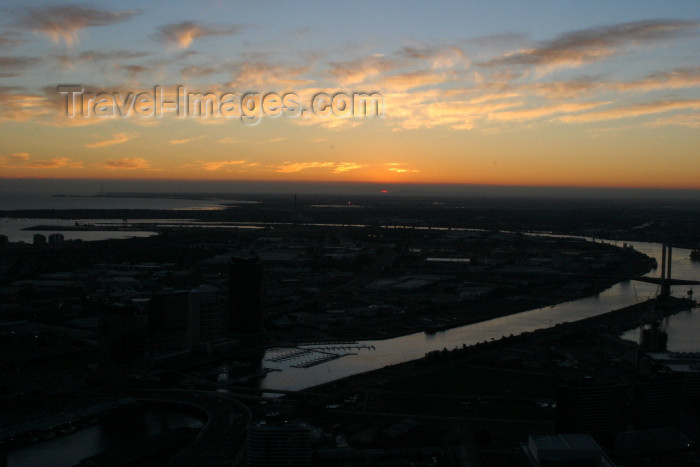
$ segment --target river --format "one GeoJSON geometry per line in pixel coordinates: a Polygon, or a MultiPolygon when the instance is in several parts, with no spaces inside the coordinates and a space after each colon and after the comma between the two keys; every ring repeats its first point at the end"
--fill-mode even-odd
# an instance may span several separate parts
{"type": "MultiPolygon", "coordinates": [[[[264,356],[264,367],[273,370],[259,383],[262,389],[275,389],[298,390],[325,383],[345,377],[420,358],[430,351],[453,348],[548,327],[567,321],[573,321],[597,315],[627,306],[654,296],[658,287],[654,284],[625,280],[598,294],[584,298],[463,326],[432,334],[421,332],[390,339],[362,341],[346,350],[340,350],[338,345],[323,345],[301,346],[338,353],[355,353],[306,368],[298,368],[320,356],[319,352],[308,352],[283,361],[278,359],[298,349],[279,348],[269,349],[264,356]]],[[[687,311],[667,318],[665,322],[669,336],[669,351],[700,351],[700,344],[696,336],[700,335],[700,320],[697,313],[687,311]]],[[[690,249],[673,248],[673,278],[695,280],[700,278],[700,262],[693,262],[689,260],[690,249]]],[[[642,242],[624,242],[641,252],[661,262],[661,244],[642,242]]],[[[685,296],[689,286],[675,286],[671,292],[676,296],[685,296]]],[[[632,330],[622,336],[632,340],[638,339],[638,331],[632,330]]],[[[647,276],[660,277],[660,269],[650,271],[647,276]]],[[[605,241],[622,247],[623,241],[605,241]]]]}
{"type": "Polygon", "coordinates": [[[73,433],[10,451],[7,455],[7,467],[31,467],[44,466],[65,467],[77,465],[82,459],[104,452],[125,447],[132,443],[160,433],[164,427],[172,428],[187,427],[199,428],[203,425],[202,421],[190,415],[171,410],[149,408],[135,412],[128,412],[117,417],[79,430],[73,433]]]}

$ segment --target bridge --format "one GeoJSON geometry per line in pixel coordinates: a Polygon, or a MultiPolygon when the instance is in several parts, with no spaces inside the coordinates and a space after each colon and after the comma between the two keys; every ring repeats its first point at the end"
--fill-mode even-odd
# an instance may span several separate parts
{"type": "MultiPolygon", "coordinates": [[[[700,285],[700,281],[691,280],[673,279],[666,279],[666,282],[670,285],[700,285]]],[[[637,281],[656,284],[662,284],[662,278],[644,277],[637,277],[632,279],[637,281]]]]}

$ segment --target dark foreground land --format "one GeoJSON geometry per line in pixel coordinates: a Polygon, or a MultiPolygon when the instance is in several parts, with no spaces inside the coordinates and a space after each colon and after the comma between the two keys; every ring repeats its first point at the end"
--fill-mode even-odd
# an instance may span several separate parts
{"type": "MultiPolygon", "coordinates": [[[[149,299],[153,291],[166,288],[189,289],[205,283],[219,288],[222,309],[227,307],[228,258],[255,255],[261,258],[264,270],[264,294],[265,326],[270,343],[279,344],[304,341],[374,339],[422,331],[431,332],[559,303],[597,293],[622,280],[640,276],[656,266],[653,260],[632,249],[575,239],[544,237],[492,231],[390,229],[373,227],[287,225],[253,230],[221,228],[170,227],[154,237],[89,242],[69,241],[55,245],[6,245],[0,266],[4,307],[0,311],[8,319],[35,319],[41,322],[58,324],[97,316],[99,309],[116,300],[149,299]]],[[[23,352],[20,347],[8,351],[23,352]]]]}
{"type": "MultiPolygon", "coordinates": [[[[214,422],[203,437],[190,430],[165,430],[158,439],[91,459],[96,462],[137,455],[156,448],[199,442],[197,450],[179,452],[183,463],[206,465],[222,461],[244,465],[244,426],[250,421],[295,420],[314,425],[314,465],[526,465],[520,445],[531,433],[555,433],[561,429],[558,407],[563,386],[590,384],[604,388],[625,386],[633,395],[639,386],[671,380],[654,404],[659,410],[640,409],[638,397],[620,401],[624,429],[643,431],[671,427],[681,429],[689,441],[699,440],[697,391],[676,373],[649,360],[636,344],[617,338],[621,332],[672,313],[691,308],[692,302],[669,299],[655,303],[652,313],[647,303],[520,336],[427,354],[424,358],[277,398],[261,392],[255,385],[265,347],[301,342],[376,339],[420,331],[432,332],[595,294],[622,280],[637,277],[656,267],[655,261],[630,248],[579,239],[529,235],[524,232],[545,231],[599,238],[662,241],[693,247],[700,239],[692,224],[700,219],[698,207],[684,203],[644,205],[628,202],[543,201],[312,197],[259,196],[219,211],[105,210],[4,212],[0,216],[76,220],[80,223],[69,230],[102,230],[92,219],[127,220],[127,229],[157,231],[154,237],[87,242],[69,241],[52,244],[3,244],[0,249],[0,407],[7,427],[125,398],[138,398],[140,408],[155,403],[193,407],[214,422]],[[188,357],[183,363],[132,378],[128,386],[95,385],[94,371],[100,346],[98,315],[115,304],[146,303],[160,290],[189,290],[204,284],[217,289],[215,305],[224,314],[229,312],[230,258],[259,256],[263,269],[264,336],[228,335],[232,346],[223,354],[188,357]],[[213,392],[218,378],[204,371],[240,359],[238,379],[252,382],[225,395],[213,392]],[[138,219],[191,219],[188,225],[163,222],[155,226],[138,219]],[[661,414],[653,424],[640,414],[661,414]],[[243,364],[250,355],[257,365],[243,364]]],[[[626,465],[682,464],[698,460],[691,447],[617,456],[626,465]]],[[[595,434],[606,450],[616,451],[611,432],[595,434]]],[[[21,443],[42,442],[31,433],[21,443]]],[[[41,436],[62,436],[62,427],[41,436]]]]}
{"type": "MultiPolygon", "coordinates": [[[[608,402],[605,393],[608,388],[621,387],[633,393],[638,387],[675,384],[677,399],[660,402],[664,412],[654,426],[682,426],[689,433],[696,433],[700,425],[697,416],[700,400],[683,380],[671,378],[662,368],[654,368],[635,344],[616,336],[632,327],[653,308],[656,318],[690,310],[696,303],[685,299],[668,299],[662,302],[652,300],[597,316],[545,329],[461,348],[432,352],[423,359],[396,365],[311,388],[263,410],[287,410],[324,429],[346,438],[354,448],[353,452],[329,445],[320,451],[317,465],[358,465],[364,457],[379,462],[407,456],[417,461],[435,456],[441,465],[528,465],[518,443],[525,442],[530,434],[560,434],[565,421],[557,411],[557,403],[563,403],[562,388],[586,385],[598,392],[593,403],[604,407],[608,402]],[[414,445],[425,446],[421,451],[407,448],[414,445]],[[405,431],[398,429],[403,423],[411,427],[405,431]],[[400,434],[388,435],[395,428],[400,434]]],[[[680,451],[670,447],[653,453],[636,446],[637,451],[616,455],[617,460],[625,465],[674,465],[694,462],[697,454],[685,445],[680,451]]],[[[632,433],[638,425],[634,406],[621,407],[621,422],[632,433]]],[[[596,438],[611,454],[616,450],[610,432],[597,433],[596,438]]],[[[616,417],[593,407],[590,419],[616,417]]]]}

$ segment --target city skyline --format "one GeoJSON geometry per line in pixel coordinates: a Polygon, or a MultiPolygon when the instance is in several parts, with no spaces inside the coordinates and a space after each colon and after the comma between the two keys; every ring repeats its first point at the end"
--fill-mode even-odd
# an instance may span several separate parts
{"type": "Polygon", "coordinates": [[[197,6],[186,3],[95,2],[88,4],[31,2],[6,6],[0,28],[0,178],[21,178],[237,180],[453,184],[700,189],[700,180],[692,169],[700,142],[700,67],[694,65],[700,55],[700,7],[691,3],[626,2],[598,7],[572,2],[473,2],[451,5],[358,2],[341,10],[316,1],[300,4],[266,1],[253,4],[212,1],[197,6]],[[370,118],[297,116],[263,117],[254,125],[233,118],[67,118],[59,86],[72,84],[93,92],[130,94],[162,87],[168,94],[179,85],[204,93],[297,93],[304,107],[316,93],[379,93],[383,98],[383,116],[370,118]]]}

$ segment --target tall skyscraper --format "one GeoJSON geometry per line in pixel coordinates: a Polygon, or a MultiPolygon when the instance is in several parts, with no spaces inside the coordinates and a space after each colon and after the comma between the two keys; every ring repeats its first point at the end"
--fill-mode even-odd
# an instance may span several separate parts
{"type": "Polygon", "coordinates": [[[198,317],[198,322],[193,322],[191,328],[191,339],[193,343],[204,342],[210,342],[220,337],[222,332],[222,311],[218,305],[217,288],[209,285],[200,285],[190,291],[190,317],[194,318],[198,317]]]}
{"type": "Polygon", "coordinates": [[[155,293],[151,300],[149,314],[149,326],[154,354],[161,355],[189,350],[191,345],[193,320],[190,313],[189,298],[189,291],[182,290],[176,291],[166,290],[155,293]]]}
{"type": "Polygon", "coordinates": [[[262,305],[262,267],[258,256],[248,258],[233,258],[230,264],[229,289],[229,332],[243,334],[252,334],[262,332],[263,328],[262,305]]]}
{"type": "Polygon", "coordinates": [[[148,316],[135,307],[122,304],[111,304],[98,312],[98,366],[101,371],[124,374],[141,372],[147,369],[149,364],[148,359],[147,341],[148,337],[148,316]]]}

